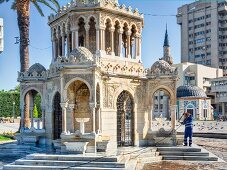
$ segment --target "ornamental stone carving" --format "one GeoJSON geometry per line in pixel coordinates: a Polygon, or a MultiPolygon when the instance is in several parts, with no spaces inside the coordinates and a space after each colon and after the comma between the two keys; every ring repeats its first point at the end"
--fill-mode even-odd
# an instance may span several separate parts
{"type": "Polygon", "coordinates": [[[159,60],[155,62],[152,66],[150,72],[152,74],[160,74],[158,73],[163,74],[164,72],[164,74],[168,72],[171,73],[173,73],[176,69],[175,67],[171,67],[169,63],[163,60],[159,60]]]}

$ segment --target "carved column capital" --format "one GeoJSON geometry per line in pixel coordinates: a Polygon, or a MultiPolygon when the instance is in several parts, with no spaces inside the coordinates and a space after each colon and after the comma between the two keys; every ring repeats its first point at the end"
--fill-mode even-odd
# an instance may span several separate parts
{"type": "Polygon", "coordinates": [[[68,106],[68,102],[64,102],[66,103],[60,103],[60,106],[63,108],[61,109],[66,109],[68,106]]]}

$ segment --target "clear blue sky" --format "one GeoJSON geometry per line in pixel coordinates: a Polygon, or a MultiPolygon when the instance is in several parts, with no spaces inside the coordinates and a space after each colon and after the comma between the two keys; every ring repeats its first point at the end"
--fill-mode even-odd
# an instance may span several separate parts
{"type": "MultiPolygon", "coordinates": [[[[180,63],[180,26],[176,24],[176,17],[172,16],[153,16],[145,15],[145,26],[143,30],[142,51],[142,59],[145,67],[147,68],[151,66],[158,58],[162,57],[163,53],[163,49],[162,49],[164,38],[165,26],[167,22],[168,28],[170,44],[171,48],[171,53],[174,59],[174,63],[180,63]]],[[[4,52],[0,54],[0,90],[3,89],[7,90],[12,89],[18,84],[17,79],[17,73],[20,69],[19,52],[18,45],[14,45],[15,39],[14,37],[18,36],[17,18],[16,13],[10,9],[11,3],[0,4],[0,15],[4,20],[4,34],[5,45],[4,52]]],[[[50,30],[47,24],[47,17],[51,12],[48,8],[44,7],[45,17],[41,17],[33,7],[31,8],[30,39],[30,66],[35,63],[38,62],[48,68],[51,61],[51,49],[50,30]]],[[[131,6],[134,8],[138,8],[140,12],[145,14],[170,15],[175,15],[177,11],[177,8],[184,4],[193,2],[193,0],[119,0],[119,4],[124,4],[127,6],[131,6]]],[[[59,0],[60,4],[63,5],[67,4],[70,0],[59,0]]]]}

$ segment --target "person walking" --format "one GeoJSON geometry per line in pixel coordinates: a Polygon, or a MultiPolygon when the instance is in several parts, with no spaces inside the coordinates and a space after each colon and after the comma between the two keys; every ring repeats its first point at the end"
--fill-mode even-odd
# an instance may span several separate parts
{"type": "Polygon", "coordinates": [[[185,112],[184,114],[183,112],[184,118],[184,122],[183,120],[182,124],[185,125],[184,138],[184,146],[187,146],[189,142],[189,146],[191,146],[192,142],[193,126],[193,119],[191,114],[187,112],[185,112]],[[188,139],[189,137],[189,141],[188,143],[188,139]]]}

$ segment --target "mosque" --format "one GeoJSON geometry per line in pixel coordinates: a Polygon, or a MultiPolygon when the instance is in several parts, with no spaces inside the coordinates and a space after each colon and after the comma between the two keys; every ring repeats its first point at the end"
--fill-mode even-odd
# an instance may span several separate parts
{"type": "MultiPolygon", "coordinates": [[[[20,144],[36,144],[54,146],[57,152],[92,152],[109,150],[124,146],[142,146],[155,143],[155,134],[160,130],[156,127],[165,121],[164,126],[166,131],[175,129],[177,111],[180,107],[177,103],[177,91],[176,82],[178,79],[178,73],[176,68],[172,66],[173,61],[171,56],[167,30],[166,31],[163,49],[163,57],[158,60],[147,69],[144,68],[141,58],[141,50],[142,32],[144,25],[144,16],[136,9],[118,4],[118,0],[75,0],[62,7],[56,15],[50,15],[48,24],[51,30],[52,52],[52,61],[48,69],[38,63],[31,66],[27,72],[18,72],[18,80],[20,83],[21,93],[20,97],[21,115],[22,120],[20,134],[17,135],[17,139],[20,144]],[[33,118],[34,99],[37,94],[41,95],[42,119],[33,118]]],[[[172,144],[176,143],[176,139],[173,139],[172,144]]]]}

